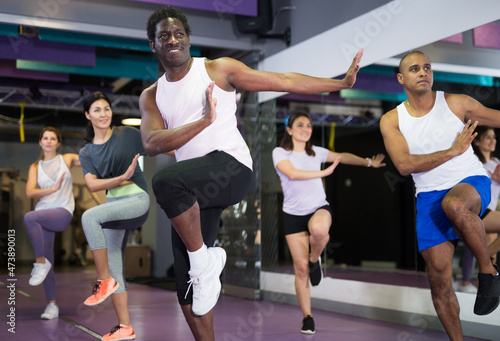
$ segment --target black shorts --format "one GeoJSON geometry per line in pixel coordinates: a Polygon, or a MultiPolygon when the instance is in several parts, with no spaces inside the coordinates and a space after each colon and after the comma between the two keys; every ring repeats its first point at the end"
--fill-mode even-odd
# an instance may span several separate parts
{"type": "Polygon", "coordinates": [[[492,211],[488,208],[486,208],[484,212],[480,217],[482,220],[492,211]]]}
{"type": "MultiPolygon", "coordinates": [[[[184,212],[198,202],[200,209],[200,221],[203,240],[207,247],[213,247],[218,234],[220,222],[220,217],[224,209],[241,201],[249,190],[252,183],[252,171],[229,154],[221,151],[215,151],[202,157],[177,162],[162,169],[153,178],[153,188],[157,201],[169,218],[173,218],[184,212]]],[[[171,230],[172,246],[174,258],[174,269],[178,299],[180,305],[187,305],[192,303],[192,289],[186,294],[189,284],[190,277],[188,273],[190,266],[186,247],[173,226],[171,230]]]]}
{"type": "Polygon", "coordinates": [[[320,209],[324,209],[328,211],[332,216],[332,211],[330,205],[325,205],[320,207],[314,212],[310,214],[302,216],[293,215],[283,212],[284,234],[286,235],[303,232],[308,232],[309,234],[308,225],[309,221],[314,214],[320,209]]]}

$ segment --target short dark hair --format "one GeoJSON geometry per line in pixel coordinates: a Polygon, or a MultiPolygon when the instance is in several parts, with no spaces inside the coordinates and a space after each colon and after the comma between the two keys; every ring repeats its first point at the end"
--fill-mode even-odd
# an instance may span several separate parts
{"type": "Polygon", "coordinates": [[[171,18],[178,19],[182,24],[184,28],[187,35],[190,36],[191,32],[190,26],[186,15],[179,9],[175,7],[171,6],[165,6],[157,9],[149,18],[147,22],[147,34],[149,40],[154,41],[156,33],[156,25],[164,19],[171,18]]]}
{"type": "Polygon", "coordinates": [[[403,56],[400,61],[398,69],[399,74],[400,73],[402,73],[401,70],[402,64],[405,59],[409,56],[415,54],[420,54],[425,56],[426,55],[422,52],[417,50],[415,51],[411,51],[403,56]]]}

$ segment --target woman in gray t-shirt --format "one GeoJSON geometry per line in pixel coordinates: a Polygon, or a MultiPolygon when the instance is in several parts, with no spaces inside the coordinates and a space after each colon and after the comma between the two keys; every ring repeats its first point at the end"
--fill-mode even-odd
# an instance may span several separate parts
{"type": "Polygon", "coordinates": [[[92,295],[84,303],[90,306],[99,304],[112,294],[118,323],[109,333],[103,336],[103,340],[115,339],[134,338],[135,334],[130,321],[127,303],[128,299],[123,272],[123,257],[130,229],[136,229],[146,221],[149,210],[149,196],[147,192],[147,184],[140,167],[136,167],[139,155],[145,155],[139,130],[131,127],[111,127],[112,114],[110,102],[106,95],[97,91],[84,99],[84,111],[89,122],[86,139],[88,143],[81,149],[79,156],[86,184],[92,192],[106,190],[106,203],[93,207],[82,214],[82,225],[96,265],[97,280],[93,285],[92,295]]]}

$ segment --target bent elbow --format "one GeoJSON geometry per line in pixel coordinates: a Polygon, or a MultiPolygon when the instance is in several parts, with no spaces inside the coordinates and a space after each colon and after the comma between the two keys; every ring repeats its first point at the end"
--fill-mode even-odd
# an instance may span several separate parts
{"type": "Polygon", "coordinates": [[[149,157],[153,157],[159,154],[154,146],[153,147],[150,143],[146,143],[144,146],[144,149],[146,153],[149,157]]]}
{"type": "Polygon", "coordinates": [[[403,176],[407,176],[411,174],[412,172],[410,167],[409,166],[405,166],[401,165],[402,166],[396,166],[396,167],[401,175],[403,176]]]}

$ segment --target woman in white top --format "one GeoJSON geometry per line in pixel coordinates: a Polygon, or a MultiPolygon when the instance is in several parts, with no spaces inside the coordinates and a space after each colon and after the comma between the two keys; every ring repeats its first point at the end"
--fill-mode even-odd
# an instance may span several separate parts
{"type": "MultiPolygon", "coordinates": [[[[500,212],[496,211],[498,200],[500,193],[500,168],[496,168],[500,164],[500,160],[492,155],[496,147],[496,141],[495,132],[493,128],[485,126],[478,126],[475,131],[477,135],[472,145],[475,154],[479,159],[488,173],[492,182],[491,189],[491,201],[481,218],[487,230],[500,230],[500,212]]],[[[468,247],[464,243],[463,247],[464,251],[461,262],[462,274],[461,280],[453,284],[456,291],[475,294],[478,288],[471,282],[471,277],[474,266],[474,256],[468,247]]],[[[496,254],[500,249],[500,237],[497,241],[498,233],[488,233],[489,252],[494,264],[496,261],[496,254]]]]}
{"type": "MultiPolygon", "coordinates": [[[[484,126],[480,126],[475,129],[478,134],[472,145],[475,153],[483,164],[484,167],[487,171],[489,176],[492,181],[491,190],[491,201],[487,209],[481,218],[487,229],[488,230],[500,230],[500,212],[496,211],[500,194],[500,166],[500,160],[493,155],[496,147],[496,138],[494,128],[484,126]]],[[[496,253],[500,251],[500,239],[497,240],[498,234],[496,233],[489,233],[488,235],[490,256],[494,259],[494,264],[496,261],[496,253]]]]}
{"type": "Polygon", "coordinates": [[[26,189],[26,194],[29,199],[39,199],[34,211],[26,212],[24,219],[28,234],[34,248],[36,260],[28,284],[35,286],[43,282],[48,304],[44,312],[41,316],[42,319],[52,319],[59,316],[59,310],[56,304],[55,289],[55,277],[53,268],[54,258],[53,248],[55,233],[63,231],[71,222],[75,205],[73,193],[71,167],[80,165],[78,154],[68,153],[61,155],[57,151],[61,144],[61,134],[55,127],[45,127],[40,134],[39,141],[42,151],[40,158],[30,166],[26,189]]]}
{"type": "Polygon", "coordinates": [[[332,220],[332,212],[326,199],[326,195],[321,178],[331,175],[339,163],[378,168],[386,165],[382,162],[385,156],[381,154],[367,158],[363,158],[350,153],[337,153],[324,148],[312,145],[310,140],[312,133],[312,121],[308,114],[299,112],[292,115],[287,122],[285,134],[279,146],[273,150],[273,162],[280,178],[284,196],[283,210],[285,236],[292,256],[295,274],[295,287],[299,304],[304,316],[301,332],[305,334],[315,334],[314,321],[311,314],[311,309],[309,279],[314,287],[322,280],[322,274],[320,258],[322,252],[329,240],[329,231],[332,220]],[[321,170],[321,164],[327,162],[333,162],[327,169],[321,170]]]}

